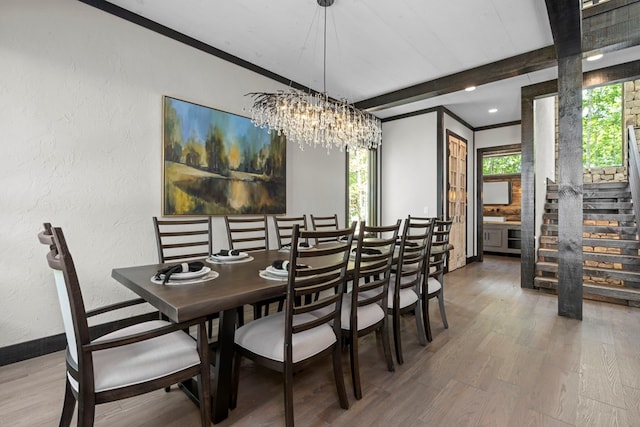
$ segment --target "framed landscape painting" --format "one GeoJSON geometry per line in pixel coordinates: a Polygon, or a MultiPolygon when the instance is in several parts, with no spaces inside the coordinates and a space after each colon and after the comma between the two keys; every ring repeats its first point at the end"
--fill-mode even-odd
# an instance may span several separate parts
{"type": "Polygon", "coordinates": [[[170,97],[163,96],[163,215],[196,215],[200,216],[246,214],[280,214],[286,212],[286,138],[254,126],[250,119],[170,97]]]}

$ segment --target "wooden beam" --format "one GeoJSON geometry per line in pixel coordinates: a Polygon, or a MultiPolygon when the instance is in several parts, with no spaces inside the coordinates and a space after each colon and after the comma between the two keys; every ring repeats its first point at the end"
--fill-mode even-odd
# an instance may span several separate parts
{"type": "Polygon", "coordinates": [[[640,41],[640,0],[623,0],[619,1],[611,0],[597,6],[585,10],[582,25],[583,34],[582,39],[582,52],[600,52],[604,53],[639,45],[640,41]],[[598,13],[592,12],[587,16],[589,10],[602,10],[598,13]]]}
{"type": "Polygon", "coordinates": [[[476,86],[489,83],[555,66],[556,62],[555,50],[553,46],[548,46],[543,48],[471,69],[415,85],[355,103],[355,107],[371,112],[426,99],[462,90],[469,86],[476,86]]]}
{"type": "MultiPolygon", "coordinates": [[[[536,257],[535,250],[535,171],[534,140],[534,102],[537,92],[529,87],[529,92],[525,93],[525,87],[521,91],[521,288],[534,288],[535,266],[536,257]]],[[[543,92],[548,89],[543,86],[539,88],[539,92],[543,92]]]]}
{"type": "Polygon", "coordinates": [[[583,296],[583,273],[582,230],[583,212],[582,116],[582,87],[583,83],[582,62],[582,33],[581,2],[577,0],[546,0],[546,4],[558,59],[558,186],[559,190],[558,209],[558,315],[582,320],[583,296]]]}

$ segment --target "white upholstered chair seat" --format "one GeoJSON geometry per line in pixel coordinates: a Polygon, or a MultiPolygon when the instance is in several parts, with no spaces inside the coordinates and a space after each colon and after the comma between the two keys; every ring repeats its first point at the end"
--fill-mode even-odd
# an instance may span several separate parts
{"type": "MultiPolygon", "coordinates": [[[[376,323],[384,318],[385,314],[384,310],[377,304],[369,304],[365,306],[359,307],[357,315],[358,319],[358,329],[361,330],[366,328],[376,323]]],[[[343,295],[342,299],[341,316],[341,328],[345,330],[350,330],[351,301],[352,297],[351,293],[343,295]]],[[[326,308],[324,309],[311,312],[309,313],[319,318],[329,312],[330,308],[326,308]]],[[[367,298],[367,292],[362,292],[359,296],[360,300],[367,298]]]]}
{"type": "MultiPolygon", "coordinates": [[[[415,291],[411,288],[405,288],[400,290],[400,309],[408,306],[414,303],[418,300],[418,296],[415,291]]],[[[388,292],[388,308],[393,309],[393,300],[395,289],[395,278],[396,277],[392,276],[388,292]]],[[[402,278],[400,282],[410,281],[414,280],[414,277],[408,276],[409,277],[402,278]]]]}
{"type": "MultiPolygon", "coordinates": [[[[263,357],[282,362],[284,361],[285,317],[284,312],[280,312],[251,321],[235,331],[235,344],[263,357]]],[[[306,359],[325,350],[335,343],[337,339],[331,327],[326,323],[316,327],[293,335],[293,346],[292,351],[293,363],[306,359]]],[[[302,322],[306,322],[315,317],[309,313],[294,316],[294,325],[302,322]]]]}
{"type": "MultiPolygon", "coordinates": [[[[140,383],[162,377],[201,363],[196,346],[196,341],[182,331],[177,331],[169,334],[138,342],[109,349],[93,352],[93,360],[95,383],[95,391],[99,392],[140,383]]],[[[170,324],[166,321],[156,320],[138,324],[118,330],[98,338],[92,342],[97,342],[124,337],[138,333],[159,328],[170,324]]],[[[74,389],[78,389],[78,383],[69,374],[69,379],[74,389]]]]}
{"type": "Polygon", "coordinates": [[[432,277],[431,276],[428,280],[427,284],[428,286],[427,293],[430,295],[442,289],[442,285],[436,278],[432,277]]]}

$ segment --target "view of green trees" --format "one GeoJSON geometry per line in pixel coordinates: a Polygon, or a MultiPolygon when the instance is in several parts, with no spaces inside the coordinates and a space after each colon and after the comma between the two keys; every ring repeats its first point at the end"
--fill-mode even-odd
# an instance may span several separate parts
{"type": "Polygon", "coordinates": [[[361,149],[348,152],[349,166],[349,182],[348,186],[349,208],[349,221],[369,220],[369,154],[369,150],[361,149]]]}
{"type": "Polygon", "coordinates": [[[521,173],[521,154],[511,154],[507,155],[503,155],[487,157],[483,157],[483,175],[517,174],[521,173]]]}
{"type": "Polygon", "coordinates": [[[622,148],[623,144],[622,135],[622,84],[616,84],[583,90],[583,109],[582,113],[583,131],[583,167],[591,167],[618,166],[622,164],[622,148]]]}

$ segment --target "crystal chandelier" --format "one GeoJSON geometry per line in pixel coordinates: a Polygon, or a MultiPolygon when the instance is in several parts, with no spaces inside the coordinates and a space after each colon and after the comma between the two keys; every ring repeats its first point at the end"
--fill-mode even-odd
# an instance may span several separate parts
{"type": "Polygon", "coordinates": [[[323,93],[307,93],[293,89],[271,93],[258,92],[247,94],[255,100],[250,110],[251,120],[256,126],[269,129],[269,133],[276,132],[280,135],[284,134],[288,140],[298,143],[301,150],[307,145],[315,147],[319,145],[327,149],[337,148],[349,151],[361,149],[376,149],[381,143],[382,135],[380,119],[356,108],[345,100],[334,100],[326,94],[326,8],[332,5],[335,0],[317,0],[318,4],[324,8],[324,84],[323,93]]]}

